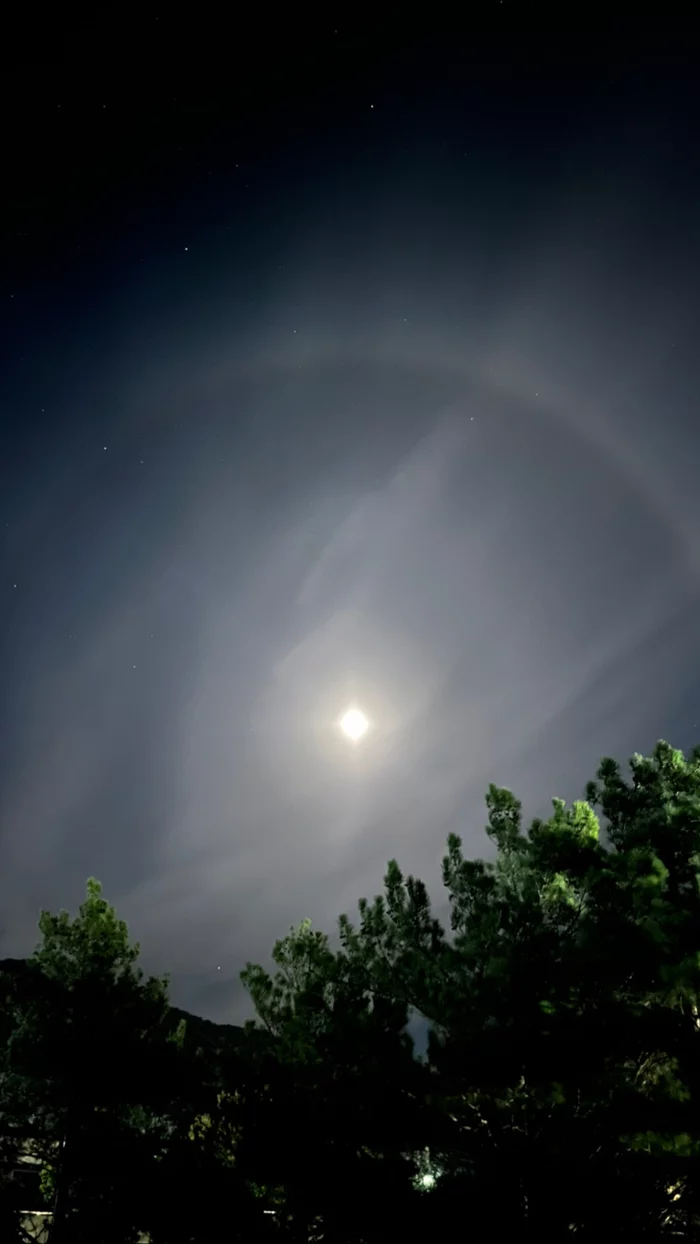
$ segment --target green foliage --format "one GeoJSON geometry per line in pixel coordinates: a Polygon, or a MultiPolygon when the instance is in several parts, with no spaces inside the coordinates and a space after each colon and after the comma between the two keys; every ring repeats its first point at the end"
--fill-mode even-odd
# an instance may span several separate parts
{"type": "Polygon", "coordinates": [[[168,1127],[162,1116],[173,1093],[178,1043],[168,1042],[166,982],[152,978],[146,980],[137,965],[139,947],[130,943],[126,925],[104,899],[98,882],[90,880],[78,915],[42,913],[39,922],[41,942],[10,994],[11,1029],[3,1054],[0,1088],[4,1125],[25,1142],[30,1138],[42,1163],[41,1188],[52,1213],[52,1240],[89,1238],[98,1220],[107,1215],[116,1240],[136,1239],[138,1208],[124,1191],[137,1185],[139,1168],[163,1139],[168,1127]]]}
{"type": "Polygon", "coordinates": [[[289,1038],[292,1028],[300,1041],[312,1036],[323,1021],[323,1017],[331,1004],[334,972],[336,961],[328,946],[328,937],[311,929],[311,923],[307,918],[274,945],[272,958],[277,968],[274,978],[258,965],[249,964],[240,976],[250,994],[260,1019],[273,1036],[289,1038]]]}
{"type": "Polygon", "coordinates": [[[243,1159],[253,1172],[260,1168],[259,1184],[265,1187],[267,1200],[290,1235],[305,1240],[322,1222],[324,1238],[338,1239],[383,1238],[397,1202],[409,1191],[412,1169],[402,1150],[408,1141],[419,1134],[415,1121],[416,1107],[408,1094],[416,1088],[419,1069],[412,1056],[412,1044],[406,1033],[406,1005],[372,994],[363,962],[347,951],[331,952],[327,938],[304,921],[273,947],[274,977],[258,966],[248,965],[243,975],[263,1024],[276,1040],[273,1058],[266,1061],[262,1075],[268,1089],[256,1101],[257,1140],[244,1142],[243,1159]],[[301,1119],[312,1148],[298,1143],[301,1119]]]}
{"type": "Polygon", "coordinates": [[[127,928],[92,879],[78,915],[41,913],[38,951],[21,971],[0,973],[0,1235],[10,1243],[23,1238],[16,1185],[7,1173],[29,1150],[37,1162],[36,1197],[52,1209],[51,1242],[130,1244],[145,1234],[152,1244],[278,1239],[353,1244],[446,1237],[460,1221],[474,1244],[497,1238],[657,1241],[700,1237],[700,1058],[700,748],[687,756],[660,742],[650,757],[633,756],[627,776],[614,760],[604,759],[584,801],[553,800],[551,816],[524,826],[521,805],[511,792],[491,785],[486,796],[488,859],[466,859],[459,836],[450,835],[442,868],[449,920],[436,918],[425,885],[390,861],[380,896],[360,900],[355,922],[341,915],[337,946],[305,920],[274,945],[272,970],[249,963],[242,975],[259,1018],[237,1034],[169,1009],[166,979],[144,978],[127,928]],[[416,1017],[430,1030],[427,1055],[417,1059],[408,1029],[416,1017]]]}
{"type": "Polygon", "coordinates": [[[124,977],[141,980],[135,964],[139,954],[139,945],[130,943],[126,923],[117,918],[115,910],[102,897],[102,886],[92,877],[86,884],[86,898],[80,907],[78,916],[72,920],[66,910],[55,915],[43,910],[39,920],[42,941],[35,951],[34,962],[48,979],[57,980],[63,985],[74,985],[87,977],[115,982],[124,977]]]}
{"type": "Polygon", "coordinates": [[[450,910],[450,932],[435,919],[424,884],[389,863],[383,893],[371,903],[361,899],[357,927],[340,917],[341,950],[333,955],[325,938],[304,926],[274,949],[280,972],[274,981],[249,966],[245,978],[262,1019],[284,1040],[303,1030],[307,1058],[337,1003],[340,982],[354,981],[354,1004],[369,1013],[385,1006],[397,1022],[412,1012],[429,1021],[431,1032],[420,1118],[423,1134],[414,1152],[429,1148],[442,1172],[431,1198],[431,1231],[447,1230],[461,1197],[475,1239],[518,1229],[541,1239],[600,1234],[635,1240],[698,1230],[697,1184],[687,1165],[700,1146],[700,1132],[694,1104],[700,1097],[698,997],[700,986],[700,750],[688,757],[660,742],[650,758],[634,756],[628,781],[613,760],[603,760],[586,802],[553,801],[552,815],[523,831],[521,805],[510,791],[489,787],[487,834],[497,851],[492,859],[465,859],[459,837],[450,835],[442,872],[450,910]]]}

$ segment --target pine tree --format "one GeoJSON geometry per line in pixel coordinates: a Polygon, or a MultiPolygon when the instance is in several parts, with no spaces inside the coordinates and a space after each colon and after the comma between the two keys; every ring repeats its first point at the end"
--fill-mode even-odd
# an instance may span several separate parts
{"type": "Polygon", "coordinates": [[[138,1234],[134,1196],[140,1166],[147,1164],[167,1133],[166,1105],[173,1085],[166,1083],[176,1045],[169,1039],[166,980],[145,977],[137,965],[139,946],[130,942],[126,925],[104,899],[98,881],[90,880],[78,915],[42,913],[39,924],[42,939],[11,997],[11,1030],[3,1058],[2,1102],[5,1129],[14,1129],[41,1156],[44,1168],[43,1183],[51,1216],[51,1243],[94,1237],[127,1241],[138,1234]]]}
{"type": "Polygon", "coordinates": [[[487,795],[488,825],[495,858],[465,860],[459,837],[451,835],[442,870],[450,907],[450,932],[434,918],[425,885],[389,863],[383,893],[371,903],[361,899],[357,927],[340,917],[341,950],[333,955],[325,938],[304,926],[275,948],[277,978],[250,966],[244,976],[260,1014],[298,1069],[317,1061],[335,1070],[307,1085],[307,1102],[333,1101],[337,1116],[323,1119],[318,1144],[333,1143],[345,1127],[357,1145],[362,1131],[377,1162],[388,1131],[377,1127],[377,1083],[370,1068],[381,1064],[397,1104],[416,1087],[399,1055],[397,1036],[410,1011],[424,1017],[431,1027],[421,1111],[397,1115],[405,1134],[391,1137],[392,1150],[419,1153],[413,1198],[403,1230],[446,1232],[459,1213],[476,1241],[515,1231],[537,1240],[609,1236],[629,1240],[696,1237],[700,1224],[696,1167],[700,1151],[699,1084],[700,900],[700,749],[685,757],[661,741],[650,758],[633,757],[628,780],[613,760],[604,760],[584,802],[554,800],[552,815],[523,829],[520,803],[510,791],[491,786],[487,795]],[[331,1093],[354,1044],[361,1051],[351,1103],[331,1093]],[[382,1016],[388,1016],[398,1081],[380,1060],[382,1016]],[[418,1118],[424,1131],[418,1142],[413,1125],[418,1118]]]}

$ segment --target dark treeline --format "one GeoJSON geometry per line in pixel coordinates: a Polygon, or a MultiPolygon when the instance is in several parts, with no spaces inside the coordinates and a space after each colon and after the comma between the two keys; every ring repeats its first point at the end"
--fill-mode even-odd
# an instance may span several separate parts
{"type": "Polygon", "coordinates": [[[449,931],[434,918],[424,884],[389,864],[382,896],[360,903],[356,924],[341,916],[339,950],[305,921],[274,947],[275,972],[250,964],[242,974],[258,1018],[241,1029],[199,1021],[168,1006],[167,981],[143,977],[128,930],[92,880],[78,916],[41,914],[39,946],[30,961],[4,962],[0,983],[0,1241],[47,1239],[53,1244],[286,1240],[370,1244],[376,1241],[447,1239],[457,1231],[471,1240],[653,1240],[700,1237],[700,747],[687,757],[661,742],[649,758],[634,756],[628,774],[606,759],[581,803],[554,802],[552,816],[523,828],[519,803],[509,791],[491,787],[486,798],[492,859],[465,860],[458,837],[450,837],[442,871],[451,914],[449,931]],[[407,1028],[416,1015],[431,1029],[427,1054],[417,1058],[407,1028]]]}

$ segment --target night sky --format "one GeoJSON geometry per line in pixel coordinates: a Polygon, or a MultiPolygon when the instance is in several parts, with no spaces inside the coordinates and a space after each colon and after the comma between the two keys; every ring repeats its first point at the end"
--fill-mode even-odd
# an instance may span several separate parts
{"type": "Polygon", "coordinates": [[[16,17],[2,38],[3,179],[0,298],[0,956],[30,953],[41,906],[75,908],[94,874],[138,938],[147,970],[171,973],[173,1001],[208,1017],[238,1021],[249,1012],[237,975],[248,958],[266,960],[274,940],[305,916],[330,932],[338,914],[379,891],[388,858],[422,877],[440,900],[439,867],[448,831],[460,832],[468,852],[485,852],[483,795],[490,780],[514,788],[530,816],[547,811],[551,796],[579,797],[602,755],[647,751],[660,736],[685,749],[700,739],[699,134],[694,64],[684,32],[642,31],[568,7],[558,30],[525,5],[472,5],[468,28],[410,26],[398,16],[381,24],[332,8],[323,18],[211,18],[110,8],[90,22],[16,17]],[[338,734],[338,716],[356,703],[372,725],[356,747],[338,734]]]}

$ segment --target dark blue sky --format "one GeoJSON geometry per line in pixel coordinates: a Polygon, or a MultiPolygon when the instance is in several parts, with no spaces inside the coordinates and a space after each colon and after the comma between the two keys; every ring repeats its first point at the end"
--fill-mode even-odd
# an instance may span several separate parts
{"type": "Polygon", "coordinates": [[[90,25],[62,17],[32,30],[17,17],[4,50],[5,190],[0,287],[0,676],[0,954],[24,954],[34,946],[38,908],[77,904],[87,875],[97,875],[141,942],[147,967],[172,973],[174,1000],[218,1019],[246,1013],[236,974],[247,958],[265,958],[275,938],[307,914],[330,931],[339,912],[377,891],[389,856],[425,878],[439,899],[439,859],[451,829],[477,854],[485,850],[483,795],[489,780],[513,786],[534,816],[554,794],[577,798],[601,756],[648,749],[659,735],[684,748],[698,740],[700,631],[697,77],[682,32],[571,23],[568,34],[505,3],[475,8],[470,28],[375,26],[335,11],[321,21],[245,21],[232,33],[208,19],[145,12],[133,23],[108,7],[90,25]],[[351,701],[365,710],[373,729],[355,750],[338,738],[336,719],[351,701]]]}

